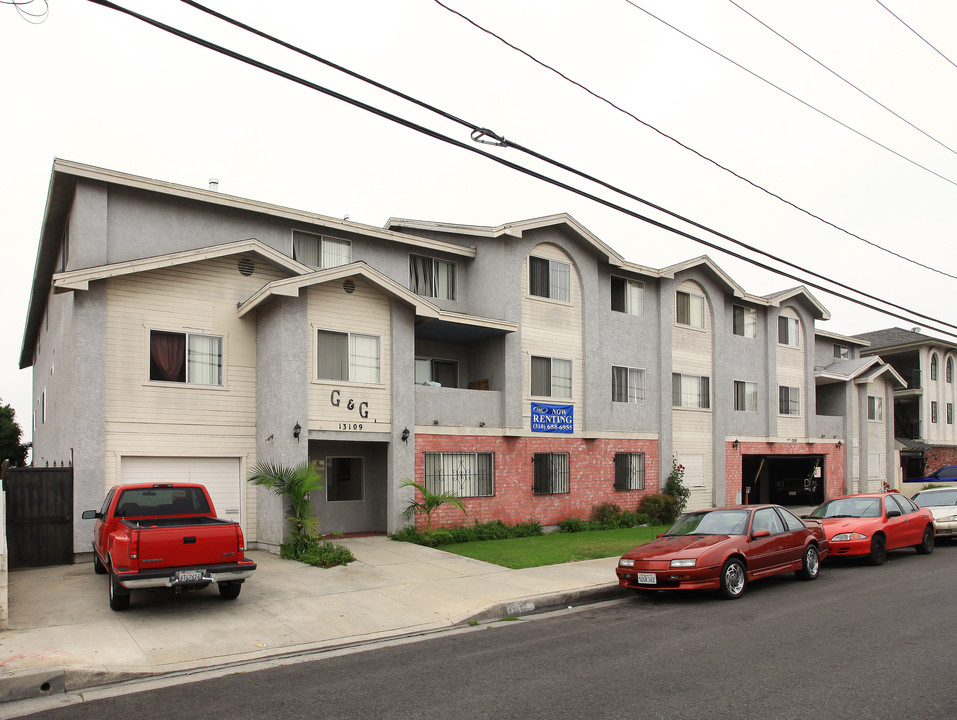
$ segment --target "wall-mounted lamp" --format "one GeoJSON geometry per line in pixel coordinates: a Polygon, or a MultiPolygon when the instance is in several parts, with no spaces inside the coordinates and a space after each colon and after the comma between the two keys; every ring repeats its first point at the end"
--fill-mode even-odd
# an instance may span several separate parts
{"type": "Polygon", "coordinates": [[[735,441],[733,441],[732,446],[735,450],[736,449],[739,447],[739,443],[740,444],[738,439],[735,439],[735,441]]]}
{"type": "Polygon", "coordinates": [[[297,422],[293,429],[293,434],[295,439],[298,441],[301,433],[302,429],[301,425],[297,422]]]}
{"type": "Polygon", "coordinates": [[[401,439],[403,442],[407,442],[410,436],[410,431],[407,427],[402,431],[401,435],[401,439]]]}
{"type": "Polygon", "coordinates": [[[267,442],[271,442],[273,440],[274,436],[274,434],[270,434],[266,439],[265,441],[267,442]]]}
{"type": "Polygon", "coordinates": [[[839,440],[836,445],[836,447],[839,451],[842,448],[843,444],[844,443],[840,440],[839,440]]]}
{"type": "Polygon", "coordinates": [[[436,419],[433,420],[433,425],[438,425],[439,423],[440,422],[436,419]]]}
{"type": "Polygon", "coordinates": [[[485,427],[485,422],[483,421],[482,420],[479,424],[480,427],[485,427]]]}

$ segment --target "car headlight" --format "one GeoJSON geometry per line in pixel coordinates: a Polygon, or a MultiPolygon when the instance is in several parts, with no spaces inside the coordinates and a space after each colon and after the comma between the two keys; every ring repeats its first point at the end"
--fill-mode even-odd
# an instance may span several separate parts
{"type": "Polygon", "coordinates": [[[954,515],[945,517],[938,518],[934,521],[936,522],[953,522],[957,521],[957,515],[954,515]]]}
{"type": "Polygon", "coordinates": [[[631,558],[621,558],[619,561],[619,567],[634,567],[635,560],[631,558]]]}
{"type": "Polygon", "coordinates": [[[843,533],[836,535],[831,540],[840,542],[842,541],[859,540],[867,539],[867,535],[857,532],[850,532],[846,533],[843,533]]]}
{"type": "Polygon", "coordinates": [[[670,564],[670,568],[695,567],[696,565],[696,558],[680,558],[678,559],[673,559],[670,564]]]}

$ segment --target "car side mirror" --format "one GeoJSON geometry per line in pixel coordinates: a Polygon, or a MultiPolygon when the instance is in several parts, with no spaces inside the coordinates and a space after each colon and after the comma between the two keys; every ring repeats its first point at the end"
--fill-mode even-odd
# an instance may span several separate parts
{"type": "Polygon", "coordinates": [[[901,516],[901,511],[892,509],[893,510],[888,510],[886,514],[888,518],[891,518],[901,516]]]}
{"type": "Polygon", "coordinates": [[[755,531],[752,535],[752,539],[756,539],[765,537],[769,537],[771,534],[770,530],[764,529],[755,531]]]}
{"type": "Polygon", "coordinates": [[[102,517],[101,513],[97,511],[93,510],[89,510],[87,511],[83,511],[81,515],[81,519],[98,519],[102,517]]]}

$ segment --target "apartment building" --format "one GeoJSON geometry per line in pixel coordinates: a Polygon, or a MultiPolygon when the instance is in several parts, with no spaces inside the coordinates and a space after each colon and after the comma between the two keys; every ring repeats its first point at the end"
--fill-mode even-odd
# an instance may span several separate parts
{"type": "MultiPolygon", "coordinates": [[[[451,510],[438,517],[442,523],[536,520],[547,526],[569,516],[587,517],[596,503],[612,502],[629,509],[662,486],[675,461],[684,466],[693,508],[763,500],[806,506],[853,489],[896,483],[893,433],[883,411],[904,381],[878,357],[861,357],[868,343],[817,329],[830,314],[808,290],[798,287],[768,296],[751,296],[707,256],[659,269],[633,263],[566,214],[485,227],[394,219],[381,228],[57,159],[53,167],[19,364],[34,370],[34,464],[73,465],[76,511],[97,507],[109,487],[119,482],[187,480],[207,483],[221,514],[241,522],[252,547],[275,548],[284,536],[282,503],[244,480],[257,460],[290,464],[314,460],[323,472],[325,487],[314,500],[324,532],[392,531],[410,522],[402,513],[412,494],[401,482],[410,478],[463,497],[469,516],[451,510]]],[[[75,552],[87,550],[90,528],[76,521],[75,552]]]]}

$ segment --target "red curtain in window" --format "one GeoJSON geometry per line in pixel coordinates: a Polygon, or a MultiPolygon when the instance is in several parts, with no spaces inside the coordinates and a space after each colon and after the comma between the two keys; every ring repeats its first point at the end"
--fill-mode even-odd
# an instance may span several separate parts
{"type": "Polygon", "coordinates": [[[186,334],[180,334],[157,332],[152,332],[150,340],[151,364],[151,380],[181,382],[185,381],[184,369],[186,352],[186,334]]]}

